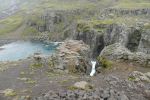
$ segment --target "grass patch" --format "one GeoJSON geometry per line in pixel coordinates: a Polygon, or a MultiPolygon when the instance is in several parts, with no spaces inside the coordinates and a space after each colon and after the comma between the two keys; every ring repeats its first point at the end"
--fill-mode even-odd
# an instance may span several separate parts
{"type": "Polygon", "coordinates": [[[22,32],[23,36],[27,36],[30,35],[28,36],[33,35],[38,35],[38,30],[36,28],[29,26],[28,26],[23,30],[23,34],[22,32]]]}
{"type": "Polygon", "coordinates": [[[131,81],[135,81],[137,79],[134,77],[130,77],[132,76],[128,77],[128,80],[131,81]]]}
{"type": "Polygon", "coordinates": [[[65,83],[69,82],[69,78],[68,80],[63,80],[58,83],[62,84],[67,84],[65,83]]]}
{"type": "Polygon", "coordinates": [[[7,89],[3,91],[4,95],[7,97],[13,97],[17,95],[17,93],[12,89],[7,89]]]}
{"type": "Polygon", "coordinates": [[[103,57],[98,57],[97,60],[99,61],[103,68],[111,68],[113,64],[112,61],[109,60],[103,57]]]}
{"type": "Polygon", "coordinates": [[[0,20],[0,34],[3,34],[8,33],[14,31],[22,25],[23,21],[23,17],[20,15],[14,15],[16,16],[12,16],[5,19],[0,20]]]}
{"type": "Polygon", "coordinates": [[[79,31],[85,32],[90,30],[93,29],[97,30],[99,32],[103,32],[105,29],[104,25],[105,26],[106,25],[110,25],[116,22],[111,19],[107,19],[109,20],[88,20],[90,21],[82,20],[78,20],[78,24],[77,29],[79,31]]]}
{"type": "Polygon", "coordinates": [[[41,5],[39,5],[36,7],[41,9],[42,7],[43,9],[46,8],[60,10],[69,10],[81,8],[87,8],[91,7],[95,5],[94,3],[89,2],[85,1],[87,2],[81,1],[71,1],[73,0],[69,1],[57,0],[59,1],[55,0],[51,1],[53,0],[43,0],[41,3],[41,5]]]}
{"type": "Polygon", "coordinates": [[[22,77],[24,78],[16,78],[19,80],[24,81],[24,83],[33,84],[37,83],[35,82],[37,81],[33,80],[30,78],[22,77]]]}
{"type": "Polygon", "coordinates": [[[35,64],[31,64],[30,68],[31,66],[31,69],[35,70],[43,67],[43,64],[41,63],[33,63],[35,64]]]}
{"type": "Polygon", "coordinates": [[[117,5],[113,7],[118,8],[127,8],[131,9],[136,8],[150,8],[150,1],[148,0],[119,0],[121,1],[117,2],[117,5]]]}
{"type": "Polygon", "coordinates": [[[118,8],[127,8],[131,9],[136,8],[149,8],[150,7],[150,3],[121,3],[116,6],[113,7],[118,8]]]}
{"type": "Polygon", "coordinates": [[[74,86],[70,86],[66,89],[73,90],[71,91],[76,90],[78,89],[78,88],[74,86]]]}

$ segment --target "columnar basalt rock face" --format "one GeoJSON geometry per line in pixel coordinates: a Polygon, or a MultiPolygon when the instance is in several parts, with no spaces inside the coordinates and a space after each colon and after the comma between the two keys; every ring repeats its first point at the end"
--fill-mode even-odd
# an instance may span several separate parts
{"type": "Polygon", "coordinates": [[[147,54],[150,54],[150,30],[146,30],[142,33],[144,34],[141,34],[141,38],[138,46],[138,50],[139,52],[143,52],[147,54]]]}
{"type": "Polygon", "coordinates": [[[108,27],[107,26],[107,30],[105,34],[104,35],[105,46],[112,44],[117,42],[123,44],[121,45],[125,45],[128,39],[128,35],[129,31],[128,33],[129,29],[126,27],[128,26],[122,25],[113,24],[111,25],[108,27]]]}
{"type": "MultiPolygon", "coordinates": [[[[79,40],[81,40],[85,43],[89,45],[91,50],[90,55],[91,58],[95,58],[101,54],[102,55],[101,51],[104,51],[106,46],[112,45],[116,43],[119,43],[124,48],[126,52],[131,52],[126,54],[128,54],[132,53],[137,56],[133,57],[139,59],[139,55],[136,55],[142,53],[146,55],[146,54],[150,54],[150,40],[149,30],[148,28],[144,28],[145,21],[140,21],[140,25],[138,21],[134,23],[136,25],[128,25],[124,23],[115,23],[117,22],[105,23],[101,22],[95,25],[92,24],[92,28],[90,23],[89,27],[87,24],[83,24],[76,22],[76,20],[74,15],[78,15],[77,17],[81,17],[83,12],[82,10],[62,11],[55,10],[45,11],[43,15],[39,18],[41,19],[43,23],[38,23],[32,24],[35,22],[31,22],[31,26],[35,26],[40,31],[43,36],[44,34],[42,33],[49,33],[45,36],[49,38],[43,40],[48,40],[57,41],[64,40],[68,38],[79,40]]],[[[107,8],[109,9],[104,9],[104,12],[98,14],[105,16],[105,20],[111,16],[108,15],[112,13],[116,16],[136,16],[140,15],[149,16],[150,14],[150,9],[146,8],[142,9],[127,9],[107,8]]],[[[119,57],[115,58],[119,60],[119,57]]],[[[144,56],[140,57],[143,58],[144,56]]],[[[99,18],[102,19],[104,18],[99,18]]]]}
{"type": "Polygon", "coordinates": [[[92,51],[90,55],[92,57],[93,57],[97,56],[104,47],[104,45],[103,34],[99,34],[99,33],[93,30],[88,30],[90,31],[76,33],[76,38],[75,39],[79,40],[83,40],[86,44],[90,45],[91,51],[92,51]]]}
{"type": "Polygon", "coordinates": [[[108,8],[106,9],[102,12],[103,17],[104,16],[109,16],[110,14],[114,14],[118,16],[126,15],[127,16],[132,16],[145,15],[147,16],[150,15],[150,9],[149,8],[137,9],[129,9],[125,8],[127,9],[123,8],[118,9],[116,8],[108,8]]]}
{"type": "Polygon", "coordinates": [[[93,57],[95,57],[99,55],[102,56],[106,57],[108,59],[114,60],[121,59],[138,62],[139,63],[144,65],[145,66],[149,66],[149,51],[150,49],[149,44],[150,42],[148,36],[149,38],[149,32],[148,30],[143,28],[143,26],[139,26],[129,27],[125,25],[112,24],[105,27],[105,31],[101,32],[94,31],[93,29],[89,29],[86,31],[81,31],[77,33],[76,34],[76,39],[81,40],[83,40],[86,44],[90,45],[92,52],[93,57]]]}

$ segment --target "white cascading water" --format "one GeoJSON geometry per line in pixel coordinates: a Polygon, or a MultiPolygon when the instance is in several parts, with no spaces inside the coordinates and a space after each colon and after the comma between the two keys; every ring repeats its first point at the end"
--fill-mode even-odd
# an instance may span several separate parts
{"type": "Polygon", "coordinates": [[[96,72],[95,68],[96,64],[96,61],[91,61],[92,67],[91,71],[90,76],[94,76],[94,75],[96,72]]]}

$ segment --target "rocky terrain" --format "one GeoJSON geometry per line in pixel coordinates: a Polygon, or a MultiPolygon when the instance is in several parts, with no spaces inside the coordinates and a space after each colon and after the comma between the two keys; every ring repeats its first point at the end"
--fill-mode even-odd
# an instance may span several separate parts
{"type": "Polygon", "coordinates": [[[150,98],[150,0],[82,0],[39,0],[38,2],[35,0],[20,0],[19,7],[15,12],[7,16],[0,15],[0,45],[12,42],[18,40],[32,40],[41,41],[45,43],[48,43],[57,41],[59,44],[56,53],[46,58],[39,54],[33,56],[26,59],[15,62],[0,62],[0,100],[149,100],[150,98]],[[91,61],[96,61],[96,75],[92,77],[89,76],[91,69],[91,61]]]}

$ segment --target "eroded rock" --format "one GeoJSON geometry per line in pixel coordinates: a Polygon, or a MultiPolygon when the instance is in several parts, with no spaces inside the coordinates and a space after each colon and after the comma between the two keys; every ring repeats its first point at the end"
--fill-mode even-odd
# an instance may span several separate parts
{"type": "Polygon", "coordinates": [[[66,40],[65,42],[60,45],[57,49],[57,53],[55,59],[56,63],[55,64],[55,68],[58,69],[64,70],[68,70],[68,71],[73,73],[82,72],[86,73],[87,70],[86,70],[88,66],[88,55],[90,51],[88,50],[90,50],[88,45],[84,44],[82,41],[72,40],[66,40]]]}
{"type": "Polygon", "coordinates": [[[131,77],[133,81],[138,81],[136,82],[140,81],[145,82],[150,82],[150,78],[148,77],[148,73],[143,73],[138,71],[134,71],[129,75],[130,79],[131,77]]]}
{"type": "Polygon", "coordinates": [[[136,63],[140,63],[142,65],[146,67],[150,67],[150,55],[147,54],[147,55],[141,52],[136,52],[134,53],[130,51],[124,46],[123,47],[120,43],[116,43],[105,47],[102,51],[100,55],[101,56],[111,60],[124,60],[131,61],[136,63]]]}

